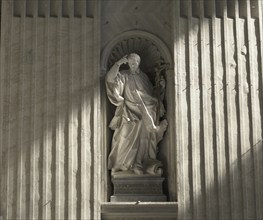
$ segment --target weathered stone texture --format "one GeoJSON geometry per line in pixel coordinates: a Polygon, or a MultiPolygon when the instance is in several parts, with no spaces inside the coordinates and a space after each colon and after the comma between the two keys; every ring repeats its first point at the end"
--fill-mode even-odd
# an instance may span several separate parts
{"type": "MultiPolygon", "coordinates": [[[[26,0],[16,1],[2,1],[1,22],[0,118],[0,218],[9,219],[100,219],[100,202],[106,202],[110,196],[111,190],[105,179],[100,179],[101,175],[107,176],[106,167],[101,173],[101,164],[106,161],[108,149],[100,151],[111,138],[110,133],[104,139],[102,132],[106,130],[107,122],[101,120],[107,109],[100,109],[100,101],[105,100],[105,94],[99,94],[103,89],[103,80],[99,82],[100,69],[99,58],[102,49],[116,36],[124,31],[135,30],[147,31],[160,38],[172,52],[174,57],[174,69],[168,77],[169,84],[167,96],[170,122],[165,143],[169,143],[163,149],[163,157],[166,161],[166,192],[172,202],[178,200],[179,219],[261,219],[263,215],[263,154],[262,149],[263,127],[263,31],[262,0],[244,1],[155,1],[30,1],[26,0]],[[97,14],[99,4],[101,4],[101,15],[97,14]]],[[[166,206],[173,210],[176,205],[166,206]]]]}
{"type": "Polygon", "coordinates": [[[175,66],[177,75],[176,82],[176,115],[177,120],[176,129],[178,159],[178,182],[179,219],[262,219],[263,191],[259,186],[263,186],[262,157],[262,99],[262,19],[262,1],[256,1],[210,1],[195,1],[184,3],[180,2],[175,3],[175,66]],[[206,13],[208,8],[211,13],[206,13]]]}
{"type": "MultiPolygon", "coordinates": [[[[6,1],[3,5],[1,36],[1,102],[0,121],[1,135],[0,143],[1,155],[1,168],[0,215],[7,219],[92,219],[99,218],[98,205],[98,197],[99,193],[97,184],[100,173],[98,163],[97,143],[99,134],[97,112],[99,108],[99,75],[93,73],[98,72],[97,41],[94,37],[96,26],[96,19],[87,17],[61,16],[56,17],[34,15],[28,16],[23,13],[11,15],[12,1],[6,1]]],[[[24,5],[19,9],[16,3],[14,13],[23,12],[24,5]]]]}

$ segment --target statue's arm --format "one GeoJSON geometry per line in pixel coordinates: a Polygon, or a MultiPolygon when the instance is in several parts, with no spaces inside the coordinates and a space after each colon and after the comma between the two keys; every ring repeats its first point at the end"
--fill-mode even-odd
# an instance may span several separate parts
{"type": "Polygon", "coordinates": [[[123,64],[127,62],[127,58],[125,57],[124,57],[118,61],[114,64],[106,75],[105,78],[106,83],[106,87],[107,95],[111,103],[117,106],[121,105],[123,103],[124,99],[122,95],[124,90],[125,80],[125,78],[122,73],[119,72],[119,67],[123,64]]]}
{"type": "Polygon", "coordinates": [[[106,75],[106,81],[110,83],[114,83],[119,72],[119,67],[120,67],[116,62],[111,68],[106,75]]]}
{"type": "Polygon", "coordinates": [[[124,56],[124,57],[119,60],[113,65],[109,71],[106,76],[106,81],[110,83],[114,83],[117,76],[119,72],[119,67],[123,64],[127,63],[128,62],[127,57],[127,55],[124,56]]]}

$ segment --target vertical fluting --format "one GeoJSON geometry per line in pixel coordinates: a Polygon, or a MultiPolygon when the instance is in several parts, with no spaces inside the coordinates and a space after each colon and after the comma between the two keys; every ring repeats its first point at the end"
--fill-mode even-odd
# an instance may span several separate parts
{"type": "Polygon", "coordinates": [[[244,122],[243,115],[244,117],[243,98],[243,91],[242,86],[244,82],[242,71],[243,71],[242,64],[242,44],[241,40],[242,38],[240,30],[239,6],[238,0],[236,0],[234,5],[235,25],[234,23],[235,49],[236,71],[237,73],[235,89],[237,93],[237,103],[236,101],[237,109],[237,120],[238,124],[237,131],[237,142],[236,151],[237,149],[236,155],[237,157],[234,163],[236,170],[232,170],[232,175],[236,176],[235,186],[231,186],[236,190],[235,197],[235,208],[233,211],[233,218],[238,219],[243,217],[243,196],[240,192],[243,188],[242,180],[242,176],[241,153],[241,147],[244,143],[243,137],[245,132],[244,122]]]}
{"type": "MultiPolygon", "coordinates": [[[[258,167],[257,171],[257,179],[258,183],[262,185],[263,181],[263,171],[262,166],[263,156],[262,152],[263,140],[262,142],[263,136],[263,17],[262,13],[263,7],[262,1],[258,0],[257,2],[258,8],[258,15],[259,13],[256,29],[258,30],[257,33],[258,40],[257,41],[258,54],[259,72],[259,80],[258,84],[259,88],[258,90],[259,104],[259,112],[261,116],[261,120],[258,120],[259,126],[261,129],[261,134],[260,132],[261,137],[261,141],[258,141],[256,154],[258,167]]],[[[263,193],[262,186],[257,193],[260,201],[257,204],[257,215],[259,216],[263,216],[263,203],[262,199],[263,197],[263,193]]]]}

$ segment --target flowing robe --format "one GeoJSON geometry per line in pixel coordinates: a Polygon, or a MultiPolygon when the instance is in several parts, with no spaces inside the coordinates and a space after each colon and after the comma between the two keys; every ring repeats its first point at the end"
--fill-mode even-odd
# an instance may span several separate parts
{"type": "Polygon", "coordinates": [[[111,103],[117,106],[114,116],[109,126],[111,129],[115,130],[112,141],[112,148],[108,160],[108,168],[113,169],[127,170],[137,167],[145,169],[155,169],[161,166],[161,162],[156,160],[156,151],[157,143],[161,140],[163,133],[159,134],[155,129],[157,106],[158,101],[153,95],[153,87],[146,74],[139,70],[139,72],[135,74],[130,73],[130,70],[126,70],[119,72],[118,68],[115,64],[110,70],[108,74],[115,76],[115,80],[109,81],[106,76],[106,88],[108,97],[111,103]]]}

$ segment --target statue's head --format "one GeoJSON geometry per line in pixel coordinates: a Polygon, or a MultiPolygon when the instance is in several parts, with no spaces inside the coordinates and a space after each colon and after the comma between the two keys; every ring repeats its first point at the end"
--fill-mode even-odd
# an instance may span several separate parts
{"type": "Polygon", "coordinates": [[[135,53],[132,53],[128,55],[128,64],[132,72],[136,71],[139,67],[141,59],[140,60],[140,56],[135,53]]]}

